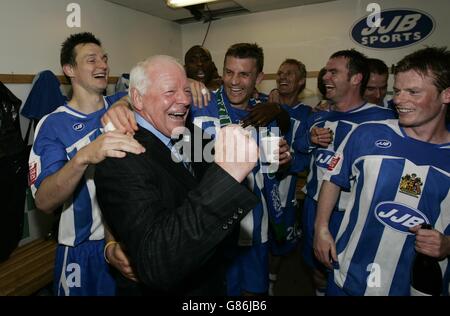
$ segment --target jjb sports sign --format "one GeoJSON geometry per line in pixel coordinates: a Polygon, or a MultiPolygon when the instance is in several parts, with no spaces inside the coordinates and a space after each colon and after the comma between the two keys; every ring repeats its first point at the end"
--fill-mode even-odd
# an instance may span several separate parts
{"type": "Polygon", "coordinates": [[[369,25],[368,21],[371,17],[370,15],[361,19],[354,24],[351,30],[351,38],[359,44],[368,48],[383,49],[399,48],[411,45],[422,41],[430,35],[434,29],[435,23],[432,17],[424,12],[410,9],[390,9],[379,12],[378,22],[378,26],[369,25]]]}

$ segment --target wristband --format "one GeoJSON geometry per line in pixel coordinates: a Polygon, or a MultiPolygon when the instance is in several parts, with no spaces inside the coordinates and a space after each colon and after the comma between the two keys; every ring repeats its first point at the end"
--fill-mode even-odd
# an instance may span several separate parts
{"type": "Polygon", "coordinates": [[[114,240],[112,241],[110,241],[105,244],[104,249],[104,257],[105,261],[109,264],[110,263],[108,259],[107,258],[106,253],[107,249],[110,245],[117,244],[118,244],[118,242],[114,240]]]}

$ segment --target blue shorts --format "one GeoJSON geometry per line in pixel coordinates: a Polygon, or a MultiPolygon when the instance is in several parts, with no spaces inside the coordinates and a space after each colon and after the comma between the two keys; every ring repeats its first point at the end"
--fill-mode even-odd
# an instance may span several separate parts
{"type": "MultiPolygon", "coordinates": [[[[325,266],[317,260],[314,254],[313,246],[314,236],[314,223],[316,218],[317,206],[317,201],[307,196],[306,195],[304,203],[302,223],[303,242],[302,249],[302,255],[304,260],[306,264],[312,268],[318,269],[324,271],[326,270],[325,266]]],[[[344,211],[338,211],[335,209],[332,213],[329,224],[329,228],[331,235],[335,238],[337,234],[344,215],[344,211]]]]}
{"type": "Polygon", "coordinates": [[[54,275],[54,294],[60,296],[110,296],[115,295],[115,282],[110,274],[108,265],[104,258],[103,251],[105,243],[103,239],[98,241],[86,241],[74,247],[58,245],[56,252],[54,275]]]}
{"type": "Polygon", "coordinates": [[[248,292],[258,294],[263,294],[267,293],[269,285],[269,270],[268,247],[267,241],[266,243],[245,247],[247,246],[237,246],[236,251],[237,253],[227,271],[227,294],[230,296],[240,296],[244,292],[248,292]]]}
{"type": "Polygon", "coordinates": [[[282,241],[276,241],[273,235],[269,229],[269,245],[270,253],[275,256],[282,256],[286,255],[295,250],[298,244],[300,236],[299,225],[297,222],[296,210],[295,206],[291,207],[293,208],[285,209],[284,218],[284,222],[286,229],[286,240],[282,241]]]}

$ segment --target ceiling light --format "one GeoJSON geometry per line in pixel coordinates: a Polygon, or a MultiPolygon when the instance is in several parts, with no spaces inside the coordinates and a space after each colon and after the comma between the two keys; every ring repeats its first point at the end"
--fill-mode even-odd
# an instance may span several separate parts
{"type": "Polygon", "coordinates": [[[218,0],[166,0],[166,2],[168,6],[173,8],[177,8],[194,5],[203,3],[207,3],[216,1],[218,0]]]}

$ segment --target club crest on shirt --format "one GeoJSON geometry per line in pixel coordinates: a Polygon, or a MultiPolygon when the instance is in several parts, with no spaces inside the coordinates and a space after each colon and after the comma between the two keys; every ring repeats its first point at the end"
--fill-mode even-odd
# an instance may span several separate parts
{"type": "Polygon", "coordinates": [[[407,174],[401,178],[399,189],[400,192],[414,197],[418,198],[422,192],[422,189],[423,183],[420,177],[419,177],[414,173],[410,174],[407,174]]]}

